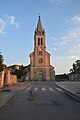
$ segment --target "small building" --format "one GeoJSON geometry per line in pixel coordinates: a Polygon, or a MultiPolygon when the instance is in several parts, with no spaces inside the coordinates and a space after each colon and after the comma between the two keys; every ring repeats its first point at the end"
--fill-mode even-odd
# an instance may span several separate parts
{"type": "Polygon", "coordinates": [[[15,72],[16,68],[18,71],[20,69],[20,65],[13,65],[6,68],[11,71],[9,72],[11,73],[15,72]]]}
{"type": "Polygon", "coordinates": [[[68,81],[69,79],[69,75],[67,74],[60,74],[55,76],[55,80],[60,82],[61,81],[68,81]]]}
{"type": "Polygon", "coordinates": [[[72,81],[80,81],[80,74],[70,73],[69,76],[69,80],[72,81]]]}

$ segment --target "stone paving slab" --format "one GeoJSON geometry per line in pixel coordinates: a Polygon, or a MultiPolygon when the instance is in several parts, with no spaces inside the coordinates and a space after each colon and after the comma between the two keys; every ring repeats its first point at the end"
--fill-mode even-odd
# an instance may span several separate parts
{"type": "Polygon", "coordinates": [[[79,81],[77,82],[67,81],[69,82],[66,81],[64,82],[56,82],[55,84],[59,87],[63,89],[63,90],[67,92],[74,97],[80,101],[80,82],[79,81]]]}

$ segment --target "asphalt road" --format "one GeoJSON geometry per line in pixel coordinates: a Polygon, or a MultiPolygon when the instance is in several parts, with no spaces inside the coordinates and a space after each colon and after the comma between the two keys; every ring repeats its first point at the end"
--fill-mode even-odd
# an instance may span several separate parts
{"type": "Polygon", "coordinates": [[[64,93],[63,91],[54,84],[54,82],[32,82],[30,86],[20,93],[15,96],[3,106],[0,110],[0,120],[80,120],[80,102],[64,93]]]}

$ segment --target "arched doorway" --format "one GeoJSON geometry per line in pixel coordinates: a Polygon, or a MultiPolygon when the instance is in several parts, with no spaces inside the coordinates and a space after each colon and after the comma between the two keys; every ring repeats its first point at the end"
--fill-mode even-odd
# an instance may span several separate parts
{"type": "Polygon", "coordinates": [[[37,73],[37,79],[39,80],[43,80],[43,74],[42,70],[38,70],[37,73]]]}

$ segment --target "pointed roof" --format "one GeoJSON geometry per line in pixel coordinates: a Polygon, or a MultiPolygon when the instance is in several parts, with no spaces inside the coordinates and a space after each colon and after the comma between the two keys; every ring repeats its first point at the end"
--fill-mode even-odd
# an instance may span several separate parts
{"type": "Polygon", "coordinates": [[[42,26],[41,20],[39,15],[39,17],[37,27],[37,31],[38,31],[42,32],[43,31],[42,26]]]}

